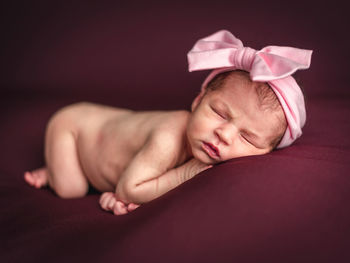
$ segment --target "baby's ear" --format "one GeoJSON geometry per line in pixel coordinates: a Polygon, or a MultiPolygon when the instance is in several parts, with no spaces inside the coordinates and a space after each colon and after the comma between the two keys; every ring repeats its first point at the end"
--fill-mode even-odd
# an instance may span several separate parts
{"type": "Polygon", "coordinates": [[[192,113],[195,110],[200,103],[204,96],[206,92],[205,88],[204,90],[203,88],[201,91],[196,97],[193,101],[191,107],[192,113]]]}

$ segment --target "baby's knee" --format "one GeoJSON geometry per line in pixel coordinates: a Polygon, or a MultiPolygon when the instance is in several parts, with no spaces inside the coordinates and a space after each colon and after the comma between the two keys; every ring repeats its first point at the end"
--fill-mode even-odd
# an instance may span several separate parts
{"type": "Polygon", "coordinates": [[[88,191],[88,184],[79,184],[81,185],[75,184],[67,184],[65,185],[55,186],[54,189],[57,195],[61,198],[68,199],[84,197],[87,193],[88,191]]]}

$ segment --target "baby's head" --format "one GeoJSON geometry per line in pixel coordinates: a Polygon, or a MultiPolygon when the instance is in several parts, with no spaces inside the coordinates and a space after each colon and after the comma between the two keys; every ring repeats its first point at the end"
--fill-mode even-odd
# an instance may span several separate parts
{"type": "Polygon", "coordinates": [[[213,34],[197,41],[188,54],[189,71],[204,70],[212,69],[212,71],[203,83],[201,93],[197,96],[192,105],[192,113],[187,130],[188,139],[194,156],[206,163],[214,163],[242,156],[263,154],[269,152],[275,148],[282,148],[290,145],[301,136],[306,117],[304,97],[300,88],[291,75],[299,69],[306,69],[310,66],[312,50],[306,50],[289,47],[268,46],[258,51],[248,47],[244,47],[242,41],[226,30],[221,30],[213,34]]]}
{"type": "Polygon", "coordinates": [[[187,136],[194,157],[205,163],[217,163],[230,159],[244,156],[264,154],[269,152],[275,148],[279,143],[285,132],[287,125],[283,110],[278,99],[273,91],[267,83],[251,81],[248,73],[240,70],[225,72],[217,75],[206,85],[192,103],[192,112],[187,129],[187,136]]]}

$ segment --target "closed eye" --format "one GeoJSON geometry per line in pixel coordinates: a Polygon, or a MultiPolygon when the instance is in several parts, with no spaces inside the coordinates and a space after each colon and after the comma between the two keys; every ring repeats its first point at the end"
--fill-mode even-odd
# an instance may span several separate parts
{"type": "Polygon", "coordinates": [[[241,134],[241,137],[248,143],[253,146],[255,146],[247,137],[241,134]]]}
{"type": "Polygon", "coordinates": [[[216,113],[216,115],[220,116],[221,118],[226,119],[225,115],[215,108],[213,107],[209,107],[213,110],[212,111],[216,113]]]}

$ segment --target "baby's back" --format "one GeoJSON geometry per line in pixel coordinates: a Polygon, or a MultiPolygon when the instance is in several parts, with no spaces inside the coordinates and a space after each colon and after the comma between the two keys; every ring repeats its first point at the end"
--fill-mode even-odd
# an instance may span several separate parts
{"type": "MultiPolygon", "coordinates": [[[[170,112],[156,111],[140,112],[88,103],[79,103],[65,108],[61,111],[66,111],[67,125],[72,125],[76,134],[76,140],[79,160],[83,171],[91,184],[100,191],[114,191],[120,175],[139,151],[151,134],[174,122],[174,118],[182,119],[187,116],[185,112],[170,112]]],[[[178,125],[177,129],[184,129],[185,125],[178,125]]],[[[180,134],[182,131],[176,131],[180,134]]]]}

